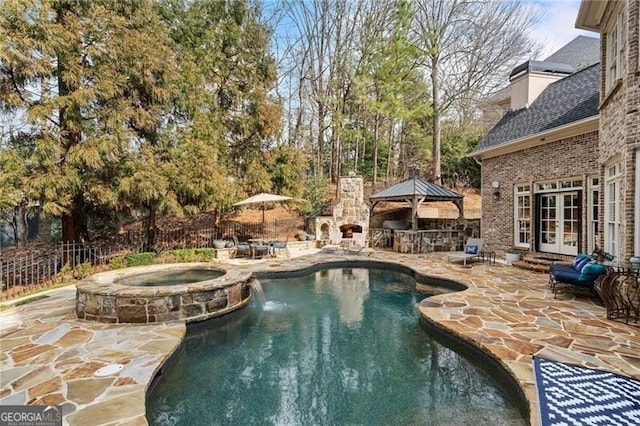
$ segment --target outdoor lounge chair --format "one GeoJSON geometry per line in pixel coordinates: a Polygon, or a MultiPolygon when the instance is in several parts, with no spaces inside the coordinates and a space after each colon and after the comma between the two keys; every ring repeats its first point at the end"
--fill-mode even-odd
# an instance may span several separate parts
{"type": "Polygon", "coordinates": [[[287,245],[288,241],[288,236],[287,238],[284,242],[282,241],[275,241],[271,242],[274,257],[275,255],[276,257],[278,253],[284,253],[288,259],[290,255],[287,245]]]}
{"type": "Polygon", "coordinates": [[[342,231],[331,231],[329,235],[329,243],[322,247],[322,252],[335,252],[343,250],[342,241],[342,231]]]}
{"type": "Polygon", "coordinates": [[[352,243],[347,249],[348,254],[359,254],[365,247],[365,241],[364,234],[362,233],[355,233],[355,231],[352,235],[352,243]]]}
{"type": "Polygon", "coordinates": [[[251,247],[249,243],[243,242],[244,243],[239,242],[238,238],[234,234],[233,239],[236,251],[235,255],[238,256],[238,254],[242,254],[246,256],[246,257],[250,257],[251,255],[251,247]]]}
{"type": "Polygon", "coordinates": [[[464,251],[459,252],[455,252],[448,255],[448,261],[462,259],[465,266],[468,259],[476,258],[481,254],[482,250],[484,239],[480,238],[469,238],[465,246],[464,251]]]}

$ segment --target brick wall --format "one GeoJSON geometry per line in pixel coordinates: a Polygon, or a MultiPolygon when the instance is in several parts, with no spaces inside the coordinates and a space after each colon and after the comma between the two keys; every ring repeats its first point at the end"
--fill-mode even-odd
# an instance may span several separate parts
{"type": "MultiPolygon", "coordinates": [[[[557,179],[576,178],[583,179],[582,207],[583,217],[582,247],[586,247],[587,177],[599,174],[598,157],[598,132],[594,131],[581,135],[548,143],[544,145],[492,158],[483,159],[481,168],[482,178],[481,190],[482,200],[482,222],[481,231],[486,244],[505,249],[514,245],[514,185],[529,184],[533,191],[533,183],[557,179]],[[500,184],[500,197],[495,199],[492,184],[495,180],[500,184]]],[[[532,220],[532,240],[534,240],[536,229],[532,220]]],[[[532,194],[532,212],[535,211],[535,201],[532,194]]]]}
{"type": "MultiPolygon", "coordinates": [[[[625,63],[625,73],[621,81],[608,92],[605,91],[606,54],[606,37],[601,33],[601,85],[600,126],[600,162],[604,165],[619,161],[622,167],[621,196],[621,217],[620,258],[625,259],[633,255],[634,246],[635,200],[635,151],[640,148],[640,27],[640,0],[627,0],[624,12],[626,24],[625,32],[627,45],[625,63]]],[[[612,13],[615,3],[609,1],[604,17],[603,28],[607,26],[608,21],[615,18],[612,13]]],[[[602,207],[601,216],[604,220],[604,211],[602,207]]],[[[604,243],[602,235],[600,246],[604,243]]],[[[602,197],[605,191],[601,191],[602,197]]]]}
{"type": "Polygon", "coordinates": [[[628,56],[624,89],[626,93],[626,141],[627,149],[626,178],[629,183],[625,195],[625,220],[623,242],[624,240],[624,259],[634,255],[634,247],[635,209],[640,207],[635,205],[635,177],[636,169],[639,165],[635,163],[635,151],[640,148],[640,0],[627,0],[627,36],[628,56]]]}

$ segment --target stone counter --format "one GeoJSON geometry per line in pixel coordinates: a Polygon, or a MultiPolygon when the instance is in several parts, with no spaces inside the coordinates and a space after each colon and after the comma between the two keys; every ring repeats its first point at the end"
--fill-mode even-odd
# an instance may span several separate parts
{"type": "Polygon", "coordinates": [[[464,246],[465,235],[463,231],[459,230],[444,230],[395,230],[394,235],[393,250],[399,253],[409,253],[413,254],[434,252],[435,251],[455,251],[464,246]]]}

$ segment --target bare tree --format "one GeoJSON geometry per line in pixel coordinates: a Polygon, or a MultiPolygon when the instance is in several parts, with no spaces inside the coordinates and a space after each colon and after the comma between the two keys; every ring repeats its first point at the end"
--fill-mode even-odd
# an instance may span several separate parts
{"type": "MultiPolygon", "coordinates": [[[[295,104],[296,112],[291,114],[295,119],[290,120],[288,133],[291,137],[308,139],[314,159],[314,167],[317,173],[329,175],[333,180],[342,173],[342,168],[346,158],[345,151],[347,146],[351,147],[351,141],[345,141],[345,129],[357,127],[361,122],[357,108],[352,105],[354,98],[354,77],[359,71],[371,49],[370,40],[363,31],[366,22],[383,19],[390,2],[379,3],[362,0],[321,0],[313,2],[303,2],[284,0],[282,4],[286,16],[282,20],[293,36],[289,38],[288,57],[281,68],[282,73],[293,77],[287,81],[292,87],[290,93],[296,96],[295,104]]],[[[352,144],[357,151],[352,153],[354,157],[362,152],[357,144],[352,144]]]]}
{"type": "Polygon", "coordinates": [[[433,137],[433,179],[441,184],[441,130],[440,125],[442,118],[448,114],[463,122],[470,118],[475,108],[475,102],[483,96],[496,89],[504,75],[514,66],[539,48],[527,35],[527,30],[538,20],[538,15],[527,3],[514,0],[416,0],[414,4],[415,11],[414,30],[415,40],[424,53],[426,68],[430,77],[433,107],[432,115],[433,137]]]}

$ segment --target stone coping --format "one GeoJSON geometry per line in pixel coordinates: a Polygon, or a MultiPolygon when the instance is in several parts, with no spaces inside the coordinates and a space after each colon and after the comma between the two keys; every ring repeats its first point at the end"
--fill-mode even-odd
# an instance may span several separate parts
{"type": "Polygon", "coordinates": [[[392,269],[401,272],[410,276],[416,280],[416,288],[424,292],[428,292],[432,294],[436,294],[466,290],[468,287],[460,282],[451,280],[444,276],[439,277],[431,275],[425,275],[416,270],[404,264],[394,263],[366,257],[361,257],[357,256],[341,256],[337,258],[328,259],[325,261],[311,264],[305,267],[299,267],[295,269],[289,269],[282,267],[277,270],[267,269],[255,269],[252,275],[259,279],[264,278],[282,278],[306,275],[319,270],[335,268],[369,268],[392,269]]]}
{"type": "MultiPolygon", "coordinates": [[[[534,385],[532,355],[640,378],[640,327],[606,319],[605,309],[588,296],[563,292],[555,298],[549,287],[547,275],[517,269],[507,265],[475,262],[468,268],[446,262],[446,254],[436,253],[417,255],[377,251],[369,257],[317,254],[287,260],[269,259],[258,261],[229,261],[238,269],[257,276],[268,273],[294,272],[310,268],[368,265],[373,261],[383,265],[401,265],[421,275],[458,282],[468,288],[464,291],[448,292],[427,298],[418,306],[422,319],[445,331],[447,335],[473,346],[499,364],[517,383],[528,401],[531,425],[538,425],[538,403],[534,385]]],[[[143,325],[107,324],[78,319],[74,312],[74,288],[64,288],[53,292],[46,298],[0,312],[1,371],[0,404],[63,404],[65,424],[124,425],[146,424],[144,399],[147,387],[184,338],[185,321],[143,325]],[[125,369],[116,376],[97,379],[91,375],[98,368],[114,362],[125,364],[125,369]]]]}
{"type": "Polygon", "coordinates": [[[234,268],[233,266],[224,266],[203,262],[188,263],[158,264],[124,268],[95,274],[80,281],[75,287],[82,293],[109,296],[120,295],[150,296],[183,294],[195,291],[205,291],[217,289],[232,283],[241,281],[245,282],[251,277],[251,272],[234,268]],[[116,283],[121,279],[132,276],[155,272],[179,271],[188,269],[209,269],[224,272],[222,276],[212,279],[193,283],[162,286],[133,286],[116,283]]]}
{"type": "Polygon", "coordinates": [[[247,285],[252,272],[231,267],[222,268],[208,263],[161,264],[126,268],[95,274],[77,283],[76,310],[77,318],[112,323],[150,323],[180,320],[191,322],[201,321],[223,315],[246,305],[250,297],[250,291],[247,285]],[[161,286],[135,286],[117,283],[121,279],[157,272],[182,271],[194,269],[203,269],[223,272],[222,276],[207,280],[191,283],[161,286]]]}

